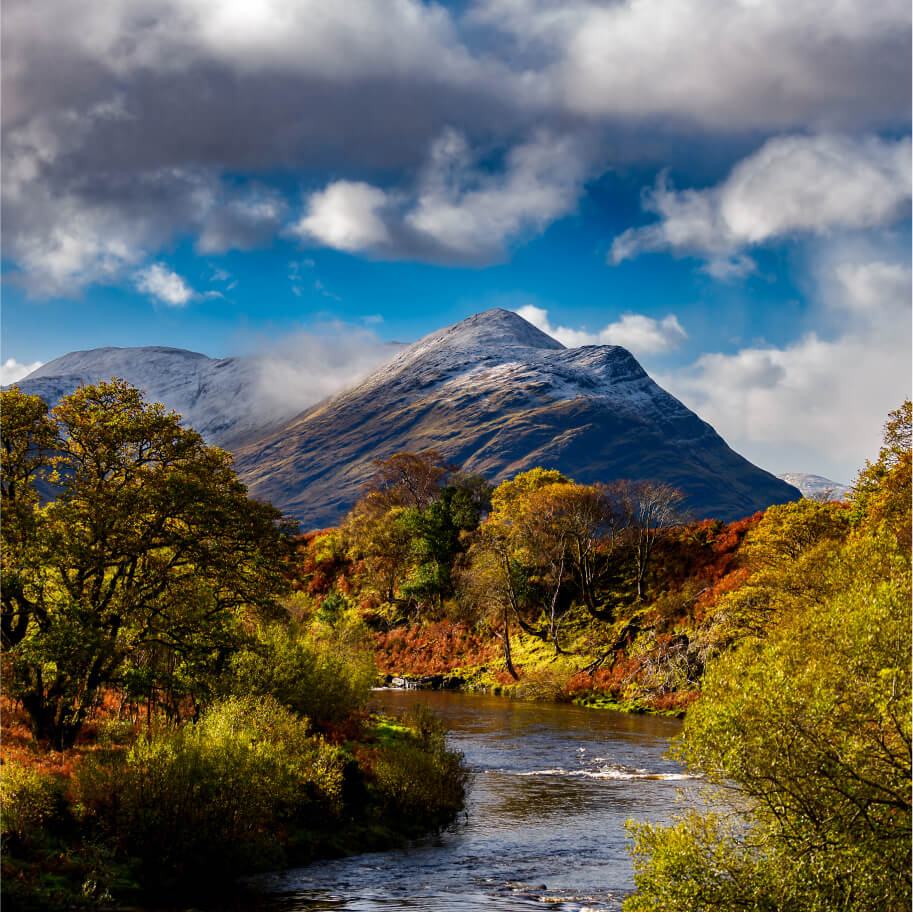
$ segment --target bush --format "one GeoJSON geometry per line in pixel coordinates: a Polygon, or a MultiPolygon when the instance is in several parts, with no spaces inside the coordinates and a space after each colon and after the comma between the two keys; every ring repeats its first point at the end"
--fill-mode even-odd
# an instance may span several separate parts
{"type": "Polygon", "coordinates": [[[115,833],[128,852],[142,857],[148,874],[180,876],[204,871],[229,873],[239,867],[282,863],[282,838],[287,828],[324,823],[339,812],[344,761],[341,751],[308,734],[307,724],[270,698],[232,698],[211,709],[199,722],[138,740],[128,751],[98,752],[77,771],[81,796],[88,811],[115,833]]]}
{"type": "Polygon", "coordinates": [[[412,731],[406,738],[382,749],[379,753],[375,768],[377,786],[389,811],[410,819],[418,826],[441,826],[449,822],[462,807],[469,775],[461,754],[446,748],[443,726],[427,708],[418,707],[408,721],[412,731]]]}
{"type": "Polygon", "coordinates": [[[255,644],[235,654],[223,687],[224,692],[237,695],[270,695],[285,707],[317,721],[332,721],[342,719],[365,704],[377,674],[372,657],[357,643],[341,643],[337,640],[322,642],[302,636],[278,624],[259,629],[255,644]]]}
{"type": "Polygon", "coordinates": [[[43,774],[20,763],[10,760],[3,764],[0,776],[0,832],[4,838],[11,838],[26,844],[36,842],[45,831],[45,826],[62,813],[64,806],[60,781],[51,774],[43,774]]]}

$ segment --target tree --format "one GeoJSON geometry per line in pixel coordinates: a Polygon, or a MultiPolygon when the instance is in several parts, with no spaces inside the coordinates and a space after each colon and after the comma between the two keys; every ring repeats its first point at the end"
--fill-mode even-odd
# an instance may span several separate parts
{"type": "Polygon", "coordinates": [[[346,518],[343,529],[349,552],[353,559],[362,563],[369,584],[381,599],[391,604],[396,600],[400,586],[409,573],[411,558],[411,534],[403,519],[405,512],[403,507],[388,508],[386,499],[379,493],[373,491],[360,500],[346,518]]]}
{"type": "Polygon", "coordinates": [[[678,756],[734,798],[725,816],[695,814],[671,827],[634,826],[637,892],[628,909],[911,909],[911,790],[910,559],[885,532],[867,533],[832,551],[827,571],[836,577],[831,598],[786,616],[763,640],[751,639],[709,664],[702,695],[687,717],[678,756]]]}
{"type": "Polygon", "coordinates": [[[610,486],[610,496],[614,502],[616,511],[623,519],[623,526],[628,531],[635,568],[636,592],[637,602],[643,601],[644,582],[652,553],[661,528],[681,521],[680,509],[684,499],[683,493],[667,483],[622,480],[610,486]]]}
{"type": "Polygon", "coordinates": [[[880,459],[860,473],[852,519],[843,507],[802,502],[769,509],[744,546],[756,570],[745,590],[753,594],[746,614],[762,622],[742,626],[733,648],[709,660],[701,697],[689,713],[676,754],[718,788],[713,797],[722,812],[693,812],[669,826],[633,824],[636,893],[625,904],[626,909],[825,909],[910,910],[913,728],[911,724],[911,560],[902,530],[909,527],[910,502],[896,496],[909,486],[909,407],[892,414],[880,459]]]}
{"type": "Polygon", "coordinates": [[[614,537],[619,528],[620,517],[613,511],[604,487],[580,485],[570,481],[557,471],[538,468],[520,474],[497,487],[492,496],[492,512],[481,529],[476,557],[483,548],[496,558],[495,566],[500,568],[500,585],[517,625],[526,633],[550,642],[560,652],[559,635],[564,622],[576,606],[581,605],[597,620],[611,620],[614,612],[602,605],[600,590],[612,570],[614,537]]]}
{"type": "MultiPolygon", "coordinates": [[[[568,482],[558,471],[535,468],[503,482],[491,493],[492,512],[480,529],[473,555],[474,560],[491,580],[491,584],[500,595],[500,603],[505,613],[510,613],[521,629],[534,636],[551,640],[557,647],[557,627],[564,610],[558,613],[558,601],[564,577],[564,553],[566,548],[563,531],[553,528],[547,517],[539,516],[529,500],[551,486],[568,482]],[[544,611],[546,615],[545,627],[539,623],[544,611]]],[[[509,636],[504,633],[505,645],[509,649],[509,636]]],[[[504,631],[510,630],[505,616],[504,631]]]]}
{"type": "Polygon", "coordinates": [[[867,525],[883,524],[893,529],[900,543],[909,549],[911,544],[911,480],[913,464],[911,460],[911,419],[913,411],[913,405],[908,399],[900,408],[891,412],[884,427],[883,445],[875,463],[867,462],[854,483],[852,494],[852,502],[856,516],[864,520],[867,525]]]}
{"type": "Polygon", "coordinates": [[[182,428],[177,414],[144,402],[140,393],[122,380],[83,387],[63,399],[48,417],[45,406],[15,388],[3,393],[2,481],[4,500],[2,559],[4,578],[2,628],[10,691],[22,700],[35,735],[61,748],[72,744],[102,687],[141,680],[150,697],[167,682],[182,682],[191,700],[206,690],[230,651],[241,641],[244,615],[276,613],[276,597],[286,589],[284,572],[291,547],[275,508],[247,499],[245,487],[236,479],[229,453],[205,445],[196,432],[182,428]],[[36,490],[41,481],[52,485],[58,494],[41,507],[36,490]]]}
{"type": "Polygon", "coordinates": [[[439,609],[443,609],[443,600],[453,592],[452,575],[454,559],[464,549],[461,534],[470,532],[478,526],[479,510],[472,498],[472,490],[448,485],[440,490],[440,497],[424,509],[412,508],[403,512],[402,521],[410,536],[410,547],[413,566],[409,577],[402,586],[403,593],[421,600],[436,601],[439,609]]]}
{"type": "Polygon", "coordinates": [[[381,460],[374,460],[375,474],[366,486],[366,494],[375,493],[382,496],[388,508],[395,506],[424,509],[437,499],[444,480],[456,467],[446,463],[440,453],[429,449],[418,453],[402,452],[381,460]]]}

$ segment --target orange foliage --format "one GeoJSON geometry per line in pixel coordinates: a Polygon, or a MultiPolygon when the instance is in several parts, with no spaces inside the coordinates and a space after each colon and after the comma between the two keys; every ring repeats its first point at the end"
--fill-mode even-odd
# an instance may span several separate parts
{"type": "Polygon", "coordinates": [[[352,571],[351,560],[333,555],[320,557],[314,544],[318,538],[338,532],[335,528],[321,530],[312,531],[298,537],[296,544],[297,561],[293,574],[292,584],[295,589],[315,597],[324,596],[335,588],[347,594],[352,589],[348,578],[352,571]]]}
{"type": "Polygon", "coordinates": [[[684,711],[699,698],[700,692],[695,690],[676,692],[669,692],[650,696],[643,701],[644,706],[648,709],[661,712],[676,711],[684,711]]]}
{"type": "Polygon", "coordinates": [[[416,624],[394,628],[391,632],[374,634],[375,655],[379,670],[383,673],[416,676],[448,673],[462,667],[483,665],[497,661],[497,646],[470,629],[466,624],[458,624],[445,620],[424,625],[416,624]]]}

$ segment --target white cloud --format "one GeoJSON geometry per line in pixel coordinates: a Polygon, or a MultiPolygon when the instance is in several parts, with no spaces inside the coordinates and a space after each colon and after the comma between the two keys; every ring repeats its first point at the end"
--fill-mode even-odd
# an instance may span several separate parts
{"type": "Polygon", "coordinates": [[[162,264],[155,263],[137,272],[134,278],[137,289],[142,292],[156,298],[165,304],[172,307],[183,307],[198,294],[190,288],[182,277],[162,264]]]}
{"type": "Polygon", "coordinates": [[[554,220],[572,211],[582,190],[582,182],[589,164],[585,150],[573,136],[557,136],[542,132],[508,151],[503,172],[490,174],[479,166],[463,135],[451,128],[435,141],[413,206],[406,217],[406,224],[420,236],[429,239],[442,250],[473,259],[496,256],[505,243],[528,233],[538,233],[554,220]]]}
{"type": "Polygon", "coordinates": [[[908,264],[848,259],[835,268],[819,291],[825,295],[831,309],[849,320],[832,340],[813,332],[784,347],[747,346],[734,354],[705,353],[690,367],[656,379],[704,418],[739,452],[773,472],[801,471],[817,473],[842,481],[849,481],[865,460],[877,455],[885,415],[910,396],[911,272],[908,264]]]}
{"type": "Polygon", "coordinates": [[[548,318],[548,311],[530,304],[517,309],[516,313],[546,333],[571,348],[588,345],[620,345],[640,356],[665,352],[676,347],[688,337],[674,314],[659,320],[639,314],[628,313],[594,333],[584,330],[552,325],[548,318]]]}
{"type": "Polygon", "coordinates": [[[782,137],[769,140],[759,150],[736,165],[721,184],[702,190],[676,190],[662,174],[653,189],[644,193],[644,208],[661,216],[657,223],[628,230],[614,240],[608,260],[616,264],[646,251],[667,250],[677,255],[697,255],[707,259],[707,271],[719,278],[731,278],[749,273],[755,264],[741,249],[773,240],[804,235],[822,235],[841,230],[865,229],[893,222],[908,215],[911,190],[910,138],[893,141],[872,137],[822,135],[782,137]]]}
{"type": "Polygon", "coordinates": [[[351,252],[381,247],[389,242],[389,236],[380,211],[388,203],[387,194],[382,190],[363,182],[340,180],[327,185],[324,190],[313,193],[308,199],[306,213],[290,230],[302,240],[312,240],[337,249],[351,252]]]}
{"type": "Polygon", "coordinates": [[[434,142],[415,187],[410,191],[389,192],[362,182],[338,180],[308,197],[305,214],[290,230],[300,238],[346,251],[447,262],[485,262],[500,256],[511,241],[540,232],[550,223],[574,209],[592,158],[587,141],[578,136],[556,136],[543,131],[507,151],[502,169],[492,171],[483,167],[462,132],[447,128],[434,142]]]}
{"type": "Polygon", "coordinates": [[[8,385],[20,380],[39,368],[43,363],[39,361],[28,363],[21,363],[12,358],[8,358],[0,364],[0,385],[8,385]]]}

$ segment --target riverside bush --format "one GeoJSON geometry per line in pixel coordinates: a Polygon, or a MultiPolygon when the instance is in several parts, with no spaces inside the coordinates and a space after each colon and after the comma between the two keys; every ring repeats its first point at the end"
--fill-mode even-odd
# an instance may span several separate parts
{"type": "Polygon", "coordinates": [[[288,828],[327,823],[338,813],[343,779],[344,753],[308,733],[308,724],[270,698],[231,698],[215,706],[196,723],[140,739],[127,751],[97,752],[78,772],[80,794],[87,811],[115,833],[128,852],[142,857],[146,873],[166,878],[200,871],[228,873],[240,866],[247,868],[265,864],[281,864],[283,836],[288,828]]]}
{"type": "Polygon", "coordinates": [[[448,822],[461,809],[469,776],[460,753],[446,749],[443,725],[426,708],[418,707],[409,721],[413,730],[406,738],[385,747],[379,753],[375,767],[377,785],[386,806],[392,813],[406,817],[420,825],[440,826],[448,822]]]}
{"type": "Polygon", "coordinates": [[[44,831],[46,825],[62,813],[63,807],[62,791],[59,780],[52,775],[42,773],[11,760],[3,764],[0,780],[0,831],[4,839],[11,838],[26,844],[36,842],[44,831]]]}
{"type": "Polygon", "coordinates": [[[373,660],[365,649],[360,649],[358,644],[338,644],[317,642],[313,637],[304,637],[281,625],[263,626],[258,632],[256,642],[250,647],[237,653],[232,660],[224,687],[227,692],[238,695],[272,695],[278,702],[297,713],[318,721],[332,721],[342,719],[364,705],[376,676],[373,660]]]}

